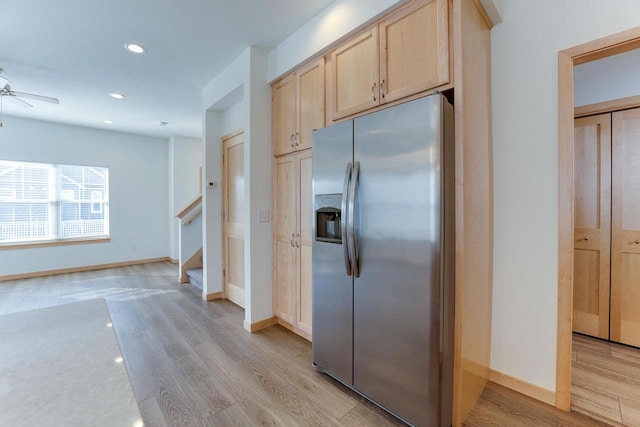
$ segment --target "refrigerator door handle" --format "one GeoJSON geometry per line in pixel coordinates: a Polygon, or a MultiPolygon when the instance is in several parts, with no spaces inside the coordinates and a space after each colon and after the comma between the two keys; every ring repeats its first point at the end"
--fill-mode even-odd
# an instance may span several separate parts
{"type": "Polygon", "coordinates": [[[341,205],[341,214],[342,218],[341,225],[341,234],[343,241],[345,267],[347,276],[352,276],[351,263],[349,252],[348,236],[347,233],[348,209],[347,202],[349,186],[352,174],[352,163],[348,162],[345,173],[341,205]]]}
{"type": "Polygon", "coordinates": [[[352,269],[354,277],[359,278],[360,274],[358,254],[358,248],[357,239],[355,235],[355,201],[357,190],[360,167],[360,162],[356,160],[353,171],[353,176],[351,182],[351,190],[349,195],[348,212],[349,216],[347,230],[348,239],[352,261],[352,269]]]}

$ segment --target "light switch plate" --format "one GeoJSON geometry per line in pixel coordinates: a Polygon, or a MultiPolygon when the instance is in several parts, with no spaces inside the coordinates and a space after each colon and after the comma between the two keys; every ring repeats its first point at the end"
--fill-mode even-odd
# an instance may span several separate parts
{"type": "Polygon", "coordinates": [[[257,211],[258,217],[258,222],[269,222],[270,220],[270,211],[265,209],[260,209],[257,211]]]}

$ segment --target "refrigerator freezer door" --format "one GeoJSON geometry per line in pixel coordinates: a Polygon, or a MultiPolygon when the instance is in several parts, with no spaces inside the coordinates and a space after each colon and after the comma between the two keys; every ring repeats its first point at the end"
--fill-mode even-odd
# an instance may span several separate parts
{"type": "Polygon", "coordinates": [[[360,176],[355,202],[355,236],[359,249],[360,277],[354,279],[354,388],[414,425],[423,426],[438,426],[440,397],[440,347],[441,221],[441,181],[442,97],[437,94],[354,119],[354,161],[360,162],[360,176]]]}
{"type": "MultiPolygon", "coordinates": [[[[312,246],[313,268],[313,335],[312,343],[313,363],[320,369],[349,385],[353,384],[353,278],[347,275],[345,264],[347,241],[345,233],[341,233],[341,243],[334,243],[318,240],[314,237],[312,246]]],[[[345,184],[345,171],[353,156],[353,121],[348,121],[324,129],[313,131],[313,178],[314,212],[327,206],[319,206],[325,200],[336,200],[341,201],[345,184]]],[[[317,225],[315,215],[312,235],[316,236],[317,225]]],[[[342,221],[346,220],[346,212],[341,212],[342,221]]],[[[334,208],[342,207],[343,203],[334,203],[334,208]]]]}

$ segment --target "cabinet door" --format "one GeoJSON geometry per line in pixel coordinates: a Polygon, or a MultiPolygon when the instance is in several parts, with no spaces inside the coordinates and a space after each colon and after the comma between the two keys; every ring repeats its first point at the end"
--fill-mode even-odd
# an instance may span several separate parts
{"type": "Polygon", "coordinates": [[[612,166],[612,219],[611,310],[611,323],[610,328],[611,340],[635,346],[640,346],[640,278],[640,115],[640,108],[613,113],[612,166]]]}
{"type": "Polygon", "coordinates": [[[576,119],[574,134],[574,162],[575,166],[574,201],[574,255],[573,330],[582,333],[604,339],[609,339],[610,254],[611,175],[611,114],[604,114],[598,116],[576,119]]]}
{"type": "Polygon", "coordinates": [[[411,94],[426,90],[449,82],[448,6],[446,0],[421,0],[413,3],[409,8],[399,10],[380,23],[380,67],[381,103],[389,102],[411,94]]]}
{"type": "Polygon", "coordinates": [[[325,119],[325,78],[324,57],[319,60],[309,64],[301,69],[297,73],[298,131],[295,139],[297,149],[311,148],[312,144],[312,130],[324,127],[325,119]]]}
{"type": "Polygon", "coordinates": [[[297,156],[299,190],[298,219],[299,228],[298,232],[299,236],[298,241],[298,278],[297,321],[298,327],[311,335],[312,317],[312,248],[312,232],[313,210],[312,179],[312,155],[311,150],[307,150],[297,156]]]}
{"type": "Polygon", "coordinates": [[[379,104],[378,69],[379,60],[377,27],[372,27],[346,43],[335,49],[331,54],[331,64],[330,68],[331,78],[331,92],[330,97],[332,104],[333,121],[375,106],[379,104]]]}
{"type": "Polygon", "coordinates": [[[292,74],[272,85],[272,123],[273,127],[272,134],[272,139],[273,155],[278,155],[285,154],[294,151],[294,141],[296,130],[296,84],[295,75],[292,74]]]}
{"type": "Polygon", "coordinates": [[[289,155],[274,160],[274,184],[275,190],[273,207],[275,224],[274,241],[274,254],[276,258],[274,276],[274,286],[276,290],[275,307],[277,316],[289,323],[293,324],[296,317],[296,250],[294,243],[296,228],[296,164],[295,155],[289,155]]]}

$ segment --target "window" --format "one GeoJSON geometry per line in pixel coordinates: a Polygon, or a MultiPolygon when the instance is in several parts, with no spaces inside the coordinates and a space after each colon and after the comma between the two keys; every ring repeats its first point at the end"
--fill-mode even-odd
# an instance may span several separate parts
{"type": "Polygon", "coordinates": [[[96,238],[106,238],[109,234],[108,186],[108,168],[4,161],[0,161],[0,244],[8,244],[57,240],[96,238]]]}

